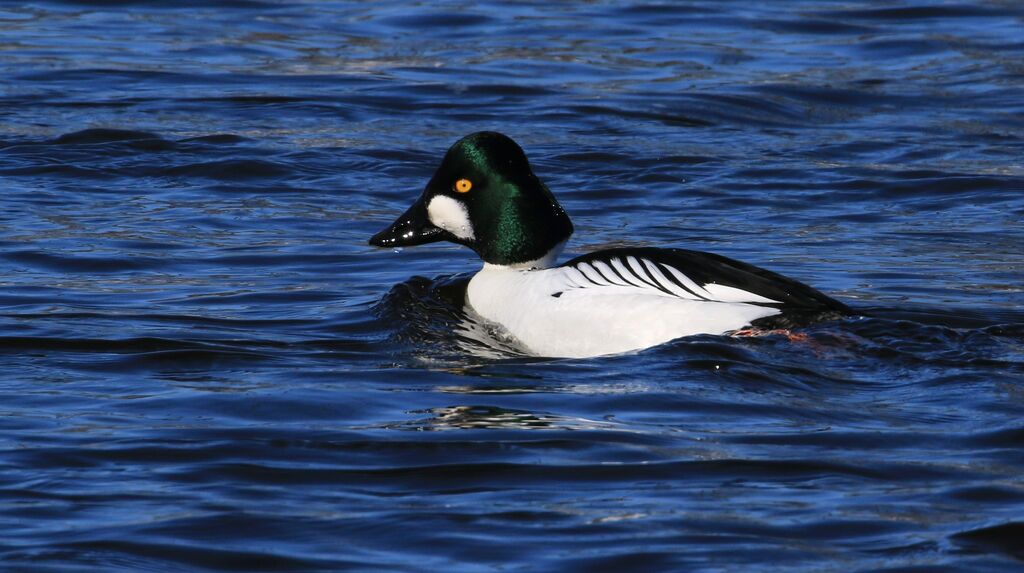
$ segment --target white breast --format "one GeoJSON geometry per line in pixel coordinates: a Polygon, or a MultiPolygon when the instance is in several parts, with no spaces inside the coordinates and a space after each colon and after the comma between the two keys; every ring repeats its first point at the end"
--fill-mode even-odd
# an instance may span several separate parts
{"type": "MultiPolygon", "coordinates": [[[[659,288],[637,279],[643,275],[627,272],[630,265],[644,265],[645,261],[630,257],[609,264],[622,265],[618,274],[596,272],[602,269],[591,266],[565,267],[537,270],[520,270],[487,265],[469,283],[467,294],[469,304],[480,316],[503,327],[531,352],[538,355],[560,357],[586,357],[618,353],[647,348],[679,337],[698,334],[721,334],[747,326],[751,321],[780,313],[778,309],[751,303],[773,301],[739,289],[717,285],[698,285],[680,273],[673,278],[687,288],[659,288]]],[[[675,285],[672,281],[657,279],[658,286],[675,285]]],[[[666,272],[676,272],[670,266],[666,272]]]]}

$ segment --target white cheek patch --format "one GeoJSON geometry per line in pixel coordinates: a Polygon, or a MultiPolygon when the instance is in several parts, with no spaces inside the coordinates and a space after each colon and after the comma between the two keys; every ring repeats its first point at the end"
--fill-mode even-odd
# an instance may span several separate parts
{"type": "Polygon", "coordinates": [[[476,237],[465,206],[462,202],[444,195],[437,195],[430,200],[427,206],[427,212],[428,218],[432,224],[464,240],[471,240],[476,237]]]}

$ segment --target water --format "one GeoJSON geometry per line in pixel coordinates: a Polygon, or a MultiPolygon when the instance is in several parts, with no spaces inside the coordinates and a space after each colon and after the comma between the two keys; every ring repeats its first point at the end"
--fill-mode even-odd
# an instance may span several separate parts
{"type": "Polygon", "coordinates": [[[1020,571],[1024,560],[1024,226],[1024,9],[1015,2],[722,2],[316,3],[226,0],[197,8],[185,2],[42,2],[0,4],[0,278],[0,560],[9,571],[669,571],[1020,571]],[[452,141],[481,128],[503,131],[519,141],[578,227],[569,255],[616,245],[661,245],[715,251],[798,278],[858,309],[864,316],[809,327],[806,339],[697,337],[629,355],[581,360],[537,359],[487,347],[460,334],[461,313],[450,297],[479,265],[470,251],[442,243],[394,252],[373,250],[364,242],[411,203],[452,141]]]}

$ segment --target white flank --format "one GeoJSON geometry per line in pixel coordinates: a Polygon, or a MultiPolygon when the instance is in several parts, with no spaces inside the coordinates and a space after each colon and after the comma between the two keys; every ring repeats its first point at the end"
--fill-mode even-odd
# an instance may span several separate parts
{"type": "Polygon", "coordinates": [[[675,278],[709,295],[718,294],[745,301],[699,300],[668,279],[658,267],[641,258],[580,263],[577,268],[563,267],[534,270],[487,264],[470,282],[467,289],[467,299],[470,306],[480,317],[501,327],[530,353],[545,356],[580,357],[619,353],[645,348],[683,336],[698,334],[721,334],[744,327],[754,320],[781,313],[779,309],[750,304],[746,301],[767,300],[752,293],[719,285],[707,285],[707,292],[670,266],[665,266],[675,278]],[[673,296],[649,284],[638,286],[623,284],[613,270],[626,271],[631,276],[645,267],[672,292],[681,291],[687,297],[673,296]],[[600,278],[597,269],[617,279],[614,284],[600,278]]]}
{"type": "Polygon", "coordinates": [[[428,218],[432,224],[464,240],[471,240],[476,237],[465,205],[456,199],[443,195],[437,195],[431,199],[427,206],[428,218]]]}

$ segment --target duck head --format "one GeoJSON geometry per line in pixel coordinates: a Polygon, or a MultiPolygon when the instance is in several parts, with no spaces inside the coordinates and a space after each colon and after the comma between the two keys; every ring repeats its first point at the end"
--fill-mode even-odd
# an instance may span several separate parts
{"type": "Polygon", "coordinates": [[[462,138],[449,149],[437,170],[416,202],[391,225],[371,238],[368,244],[380,247],[410,246],[445,240],[467,246],[477,253],[484,262],[504,266],[545,266],[552,261],[573,231],[571,222],[550,191],[534,174],[522,149],[511,138],[496,132],[477,132],[462,138]]]}

